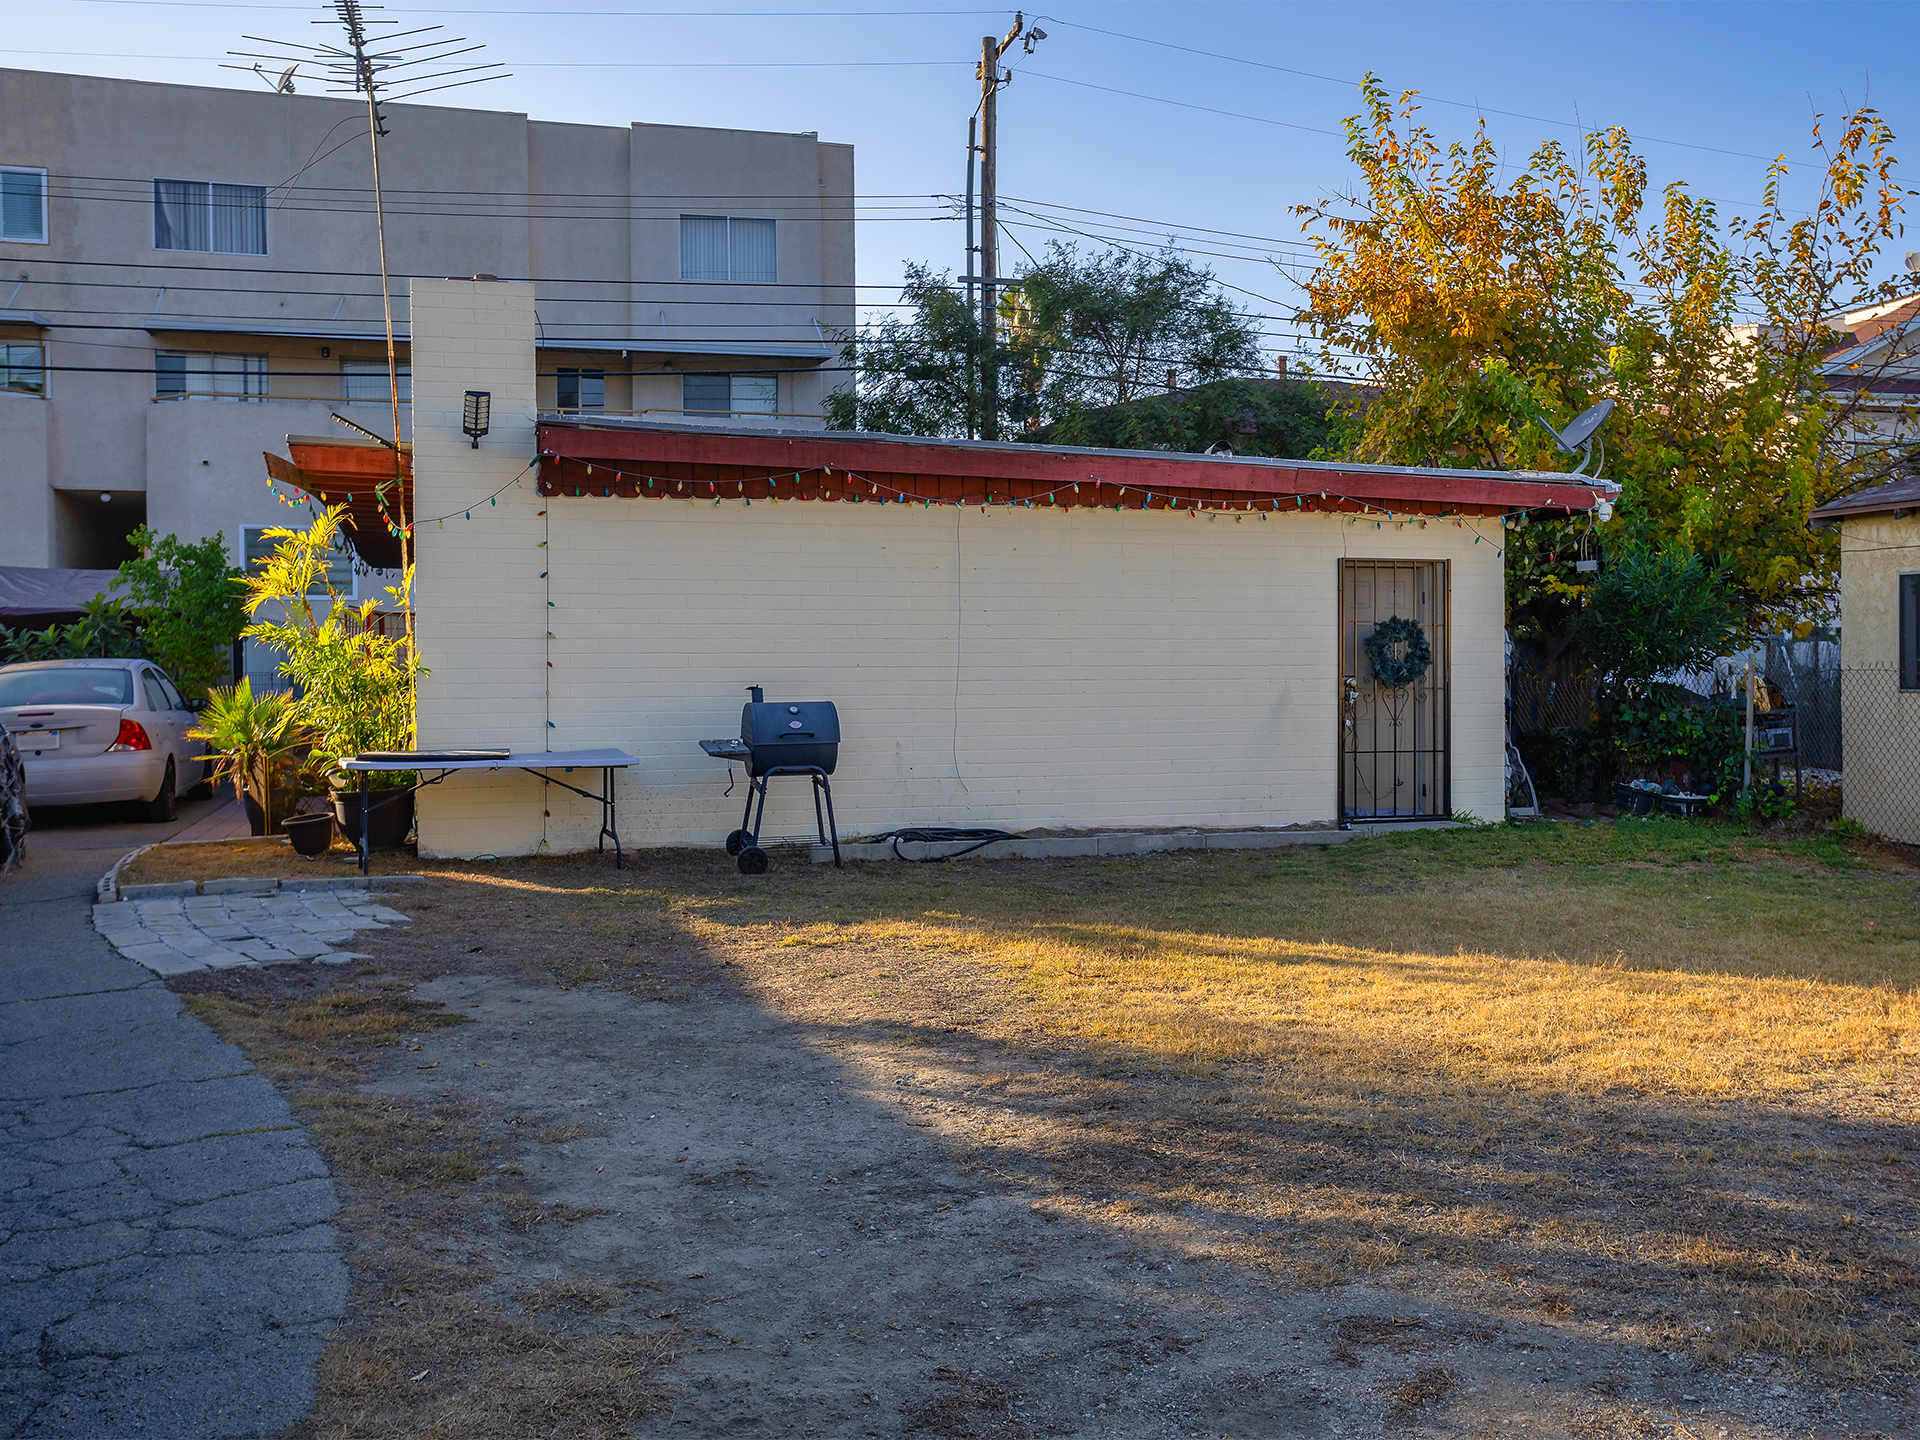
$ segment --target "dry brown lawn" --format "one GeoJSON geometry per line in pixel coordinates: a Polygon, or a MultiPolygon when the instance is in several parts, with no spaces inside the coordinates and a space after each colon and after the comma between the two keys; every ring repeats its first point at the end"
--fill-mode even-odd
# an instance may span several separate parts
{"type": "MultiPolygon", "coordinates": [[[[422,923],[383,945],[382,966],[402,976],[488,968],[563,987],[607,987],[654,999],[725,983],[801,1022],[820,1038],[882,1036],[923,1056],[913,1107],[969,1171],[1046,1191],[1043,1209],[1215,1258],[1294,1290],[1362,1280],[1409,1287],[1494,1320],[1538,1320],[1724,1372],[1853,1387],[1900,1405],[1920,1360],[1920,1154],[1920,873],[1898,856],[1817,836],[1772,839],[1708,825],[1651,822],[1416,833],[1325,849],[1092,861],[819,867],[785,856],[766,877],[742,878],[718,855],[645,854],[618,873],[599,859],[402,864],[452,881],[415,905],[422,923]]],[[[409,1151],[382,1116],[337,1099],[317,1117],[330,1152],[360,1175],[393,1169],[359,1223],[392,1246],[453,1214],[408,1219],[393,1190],[459,1204],[450,1143],[409,1151]]],[[[528,1297],[471,1322],[467,1371],[483,1386],[497,1351],[590,1367],[595,1345],[671,1346],[620,1325],[618,1299],[556,1291],[564,1326],[528,1297]]],[[[322,1072],[347,1041],[299,1040],[292,1005],[320,1006],[362,1046],[389,1032],[356,1000],[223,997],[201,1009],[256,1052],[307,1043],[322,1072]]],[[[322,1394],[380,1393],[376,1334],[332,1350],[322,1394]]],[[[1396,1393],[1409,1414],[1454,1390],[1450,1372],[1428,1366],[1396,1393]]],[[[471,1298],[474,1285],[424,1276],[420,1293],[471,1298]]],[[[637,1390],[591,1423],[644,1409],[637,1390]]],[[[131,880],[167,878],[143,859],[131,880]]],[[[1357,1331],[1339,1350],[1384,1341],[1357,1331]]]]}

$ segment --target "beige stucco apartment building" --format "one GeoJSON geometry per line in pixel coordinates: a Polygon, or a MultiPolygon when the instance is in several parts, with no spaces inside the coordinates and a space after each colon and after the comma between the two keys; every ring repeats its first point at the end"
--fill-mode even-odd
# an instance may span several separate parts
{"type": "MultiPolygon", "coordinates": [[[[0,70],[0,566],[111,567],[126,555],[123,537],[139,523],[190,538],[222,531],[239,561],[253,532],[289,518],[264,485],[259,456],[294,434],[344,434],[329,412],[392,435],[364,105],[354,100],[0,70]]],[[[799,428],[820,425],[834,331],[851,323],[854,265],[852,148],[798,135],[640,123],[602,126],[541,122],[520,114],[406,104],[387,106],[382,159],[396,323],[405,342],[409,277],[487,274],[534,283],[539,405],[799,428]]]]}

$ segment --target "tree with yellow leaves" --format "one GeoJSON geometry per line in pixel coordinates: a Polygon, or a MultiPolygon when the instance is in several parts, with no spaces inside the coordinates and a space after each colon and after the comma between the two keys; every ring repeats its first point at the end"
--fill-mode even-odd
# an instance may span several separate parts
{"type": "MultiPolygon", "coordinates": [[[[1422,123],[1413,91],[1395,102],[1371,75],[1363,84],[1366,113],[1348,119],[1349,153],[1365,182],[1361,193],[1298,208],[1319,252],[1302,317],[1321,340],[1328,369],[1358,371],[1378,389],[1345,412],[1329,450],[1344,457],[1382,463],[1563,471],[1568,465],[1549,433],[1602,397],[1618,403],[1602,434],[1605,475],[1625,487],[1607,541],[1688,550],[1726,577],[1750,635],[1805,622],[1829,606],[1837,590],[1837,551],[1807,520],[1815,505],[1884,478],[1890,456],[1848,443],[1863,387],[1831,388],[1821,367],[1842,339],[1829,320],[1839,308],[1896,293],[1871,278],[1883,245],[1898,235],[1905,195],[1893,178],[1892,131],[1870,108],[1847,114],[1831,137],[1816,122],[1814,142],[1825,168],[1815,208],[1803,215],[1784,206],[1785,159],[1772,165],[1758,217],[1722,223],[1715,205],[1677,182],[1650,197],[1645,164],[1620,128],[1587,136],[1579,153],[1548,141],[1509,182],[1483,120],[1471,143],[1444,143],[1422,123]]],[[[1518,527],[1508,543],[1509,624],[1554,656],[1573,642],[1590,575],[1574,569],[1584,519],[1518,527]]]]}

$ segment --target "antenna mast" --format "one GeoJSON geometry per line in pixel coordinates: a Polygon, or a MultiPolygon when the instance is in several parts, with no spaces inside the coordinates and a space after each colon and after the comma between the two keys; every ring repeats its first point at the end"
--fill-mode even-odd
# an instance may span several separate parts
{"type": "MultiPolygon", "coordinates": [[[[280,41],[250,36],[242,37],[292,53],[257,55],[251,52],[229,52],[238,58],[319,64],[328,88],[335,93],[363,94],[366,98],[394,445],[393,489],[404,568],[412,565],[411,517],[407,512],[400,438],[397,360],[380,172],[380,140],[386,133],[380,103],[410,99],[429,92],[506,77],[508,73],[488,61],[444,68],[447,62],[482,48],[461,38],[436,37],[394,47],[393,40],[433,34],[445,27],[432,26],[374,36],[371,27],[395,25],[397,21],[367,18],[366,12],[385,8],[355,0],[329,0],[335,19],[311,22],[320,25],[339,24],[345,31],[345,44],[280,41]]],[[[410,603],[404,622],[411,642],[412,618],[410,603]]]]}

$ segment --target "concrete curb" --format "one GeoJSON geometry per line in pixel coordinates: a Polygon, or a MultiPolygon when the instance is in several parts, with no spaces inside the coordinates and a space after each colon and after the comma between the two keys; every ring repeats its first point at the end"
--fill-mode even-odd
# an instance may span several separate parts
{"type": "Polygon", "coordinates": [[[153,843],[139,847],[123,856],[101,877],[96,886],[96,903],[112,903],[120,898],[119,877],[132,862],[148,850],[154,848],[153,843]]]}
{"type": "MultiPolygon", "coordinates": [[[[956,859],[1035,859],[1112,857],[1195,850],[1237,851],[1278,849],[1301,845],[1333,845],[1357,839],[1415,829],[1458,829],[1459,821],[1443,820],[1370,824],[1358,821],[1349,829],[1275,830],[1112,834],[997,841],[956,859]]],[[[897,857],[891,844],[841,844],[842,859],[865,861],[919,860],[944,856],[958,846],[936,842],[902,842],[897,857]]],[[[809,856],[814,863],[832,863],[832,847],[813,844],[809,856]]]]}
{"type": "Polygon", "coordinates": [[[146,846],[123,857],[100,881],[96,888],[96,903],[112,903],[123,900],[147,900],[208,895],[347,890],[369,890],[424,885],[429,877],[422,875],[351,876],[320,879],[295,878],[291,879],[233,877],[207,880],[120,885],[118,878],[126,866],[152,846],[146,846]]]}

